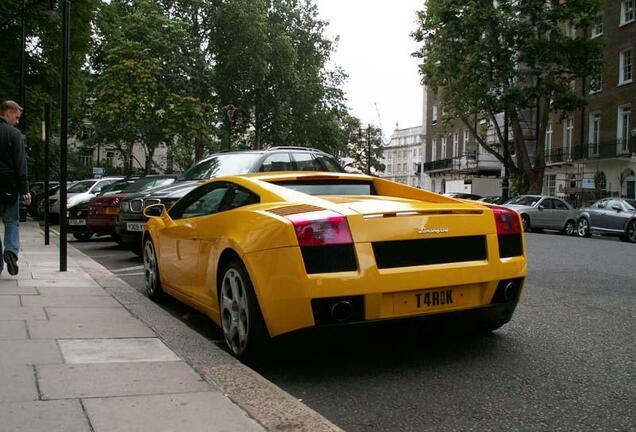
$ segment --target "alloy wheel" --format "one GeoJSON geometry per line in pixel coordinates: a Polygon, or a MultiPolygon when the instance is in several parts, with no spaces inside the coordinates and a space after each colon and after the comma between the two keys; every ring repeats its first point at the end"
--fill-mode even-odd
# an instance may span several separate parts
{"type": "Polygon", "coordinates": [[[145,287],[147,295],[151,298],[155,297],[156,293],[157,273],[157,265],[156,256],[153,245],[151,240],[147,240],[144,247],[144,277],[145,287]]]}
{"type": "Polygon", "coordinates": [[[577,232],[580,237],[587,237],[589,232],[589,224],[586,218],[581,218],[578,223],[577,232]]]}
{"type": "Polygon", "coordinates": [[[570,236],[574,235],[574,234],[576,230],[575,225],[573,221],[568,221],[566,224],[565,229],[564,231],[566,235],[570,236]]]}
{"type": "Polygon", "coordinates": [[[628,226],[627,232],[627,236],[630,242],[635,243],[636,243],[636,220],[633,221],[632,220],[628,226]]]}
{"type": "Polygon", "coordinates": [[[221,312],[223,332],[228,346],[236,356],[240,356],[247,347],[249,334],[249,323],[250,315],[248,298],[247,296],[245,282],[237,269],[229,267],[223,277],[221,289],[221,312]]]}
{"type": "Polygon", "coordinates": [[[521,216],[522,224],[524,232],[528,232],[530,227],[530,223],[529,218],[526,214],[524,214],[521,216]]]}

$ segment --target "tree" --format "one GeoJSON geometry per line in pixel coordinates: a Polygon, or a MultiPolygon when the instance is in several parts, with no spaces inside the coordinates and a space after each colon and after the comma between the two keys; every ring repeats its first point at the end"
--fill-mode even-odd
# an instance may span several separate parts
{"type": "MultiPolygon", "coordinates": [[[[192,38],[189,24],[173,17],[168,17],[156,2],[147,0],[117,0],[102,6],[102,13],[98,22],[99,30],[95,38],[97,42],[91,63],[95,72],[93,98],[90,105],[91,117],[96,133],[96,140],[114,145],[129,172],[134,144],[141,144],[145,151],[144,167],[146,172],[151,171],[154,152],[162,142],[174,153],[174,147],[178,147],[182,159],[189,155],[190,161],[201,157],[214,135],[214,122],[210,121],[211,106],[196,95],[200,93],[199,85],[193,84],[194,78],[201,79],[201,73],[193,73],[193,58],[201,57],[201,49],[192,38]]],[[[195,62],[194,69],[202,68],[201,64],[195,62]]],[[[207,66],[202,74],[210,73],[207,66]]]]}
{"type": "Polygon", "coordinates": [[[218,96],[218,117],[231,127],[240,139],[246,138],[249,147],[260,148],[273,145],[302,145],[322,148],[331,145],[331,140],[338,136],[338,125],[344,109],[344,96],[340,88],[344,75],[339,69],[330,71],[325,67],[333,48],[332,43],[323,34],[325,23],[317,18],[317,7],[307,0],[235,0],[228,2],[218,1],[208,24],[211,32],[209,52],[215,63],[215,86],[218,96]],[[228,118],[223,108],[230,105],[237,108],[232,119],[228,118]]]}
{"type": "Polygon", "coordinates": [[[415,55],[423,60],[421,72],[425,85],[441,96],[446,119],[459,119],[485,149],[503,163],[511,174],[519,177],[521,192],[541,193],[545,163],[544,147],[545,133],[550,113],[567,113],[583,107],[586,99],[575,92],[572,81],[598,75],[601,64],[601,48],[599,40],[585,37],[586,30],[599,13],[599,0],[500,0],[496,2],[489,0],[427,0],[426,9],[418,13],[419,26],[412,36],[424,45],[415,55]],[[488,120],[495,133],[497,145],[490,145],[475,126],[475,118],[488,120]],[[512,130],[511,148],[504,149],[506,141],[500,119],[502,113],[506,113],[512,130]],[[536,131],[524,129],[524,120],[538,110],[536,131]],[[577,29],[576,37],[572,37],[566,30],[570,27],[577,29]]]}
{"type": "Polygon", "coordinates": [[[343,145],[330,149],[332,154],[344,162],[344,167],[356,172],[367,173],[369,168],[369,157],[370,161],[371,173],[383,171],[385,167],[381,162],[384,149],[384,144],[382,140],[382,133],[381,129],[370,124],[363,127],[359,119],[353,116],[346,115],[342,122],[340,131],[341,135],[340,141],[343,145]]]}

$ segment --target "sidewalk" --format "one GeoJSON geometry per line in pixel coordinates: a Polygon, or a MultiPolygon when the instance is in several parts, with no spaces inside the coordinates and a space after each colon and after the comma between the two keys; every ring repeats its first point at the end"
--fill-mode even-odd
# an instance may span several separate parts
{"type": "Polygon", "coordinates": [[[269,430],[338,431],[337,427],[237,361],[154,304],[103,267],[69,245],[68,272],[59,273],[58,245],[44,246],[43,234],[36,222],[21,224],[22,251],[18,261],[20,273],[11,277],[5,269],[0,277],[0,431],[50,432],[179,431],[262,431],[269,430]],[[183,346],[167,346],[152,328],[153,316],[172,320],[183,346]],[[188,343],[203,343],[210,354],[200,359],[186,362],[188,343]]]}

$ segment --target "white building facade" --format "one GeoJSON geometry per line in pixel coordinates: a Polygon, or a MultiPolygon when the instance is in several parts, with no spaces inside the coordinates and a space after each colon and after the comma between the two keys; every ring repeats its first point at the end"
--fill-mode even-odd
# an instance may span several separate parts
{"type": "Polygon", "coordinates": [[[414,187],[426,187],[426,179],[420,175],[418,168],[423,161],[425,141],[421,126],[400,129],[395,129],[388,144],[384,148],[383,156],[384,172],[380,174],[381,177],[414,187]]]}

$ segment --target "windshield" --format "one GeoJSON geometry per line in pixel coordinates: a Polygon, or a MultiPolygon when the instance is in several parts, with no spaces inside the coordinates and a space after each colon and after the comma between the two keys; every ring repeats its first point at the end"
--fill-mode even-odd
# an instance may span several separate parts
{"type": "Polygon", "coordinates": [[[68,188],[67,192],[70,193],[84,193],[88,191],[96,182],[97,181],[92,181],[88,180],[86,181],[80,181],[75,183],[68,188]]]}
{"type": "Polygon", "coordinates": [[[153,177],[141,179],[137,181],[125,188],[122,192],[125,193],[131,193],[145,191],[153,188],[167,185],[172,183],[176,180],[173,178],[160,178],[153,177]]]}
{"type": "Polygon", "coordinates": [[[627,209],[632,210],[636,210],[636,199],[627,199],[624,201],[627,208],[627,209]]]}
{"type": "Polygon", "coordinates": [[[226,175],[236,175],[248,173],[257,161],[262,155],[259,153],[234,153],[232,154],[219,154],[211,157],[200,162],[189,169],[184,173],[183,178],[187,180],[203,180],[226,175]]]}
{"type": "Polygon", "coordinates": [[[518,196],[506,202],[506,204],[510,204],[528,206],[533,206],[541,199],[540,197],[532,196],[518,196]]]}
{"type": "Polygon", "coordinates": [[[107,186],[102,187],[101,192],[102,195],[108,192],[115,191],[119,191],[123,189],[129,184],[130,184],[131,180],[120,180],[111,184],[105,185],[107,186]]]}

